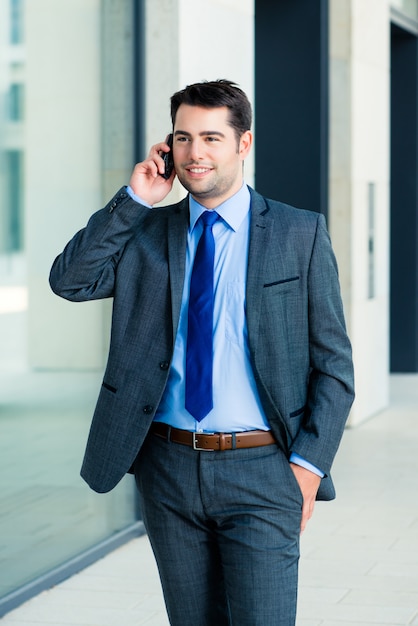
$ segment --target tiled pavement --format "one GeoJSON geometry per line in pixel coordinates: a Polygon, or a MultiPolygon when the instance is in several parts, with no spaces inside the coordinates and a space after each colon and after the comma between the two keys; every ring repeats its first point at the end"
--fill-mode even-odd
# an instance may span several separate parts
{"type": "MultiPolygon", "coordinates": [[[[300,594],[297,626],[418,626],[418,375],[398,375],[391,378],[391,403],[388,409],[361,426],[346,431],[334,468],[334,477],[338,491],[338,498],[332,503],[318,503],[314,515],[302,539],[302,555],[300,567],[300,594]]],[[[165,612],[157,573],[147,538],[141,537],[130,542],[75,576],[32,599],[3,618],[3,626],[164,626],[168,624],[165,612]]]]}

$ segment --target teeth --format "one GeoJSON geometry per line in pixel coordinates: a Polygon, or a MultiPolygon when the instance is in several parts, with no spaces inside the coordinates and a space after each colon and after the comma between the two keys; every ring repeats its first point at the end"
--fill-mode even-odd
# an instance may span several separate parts
{"type": "Polygon", "coordinates": [[[190,168],[190,171],[193,173],[197,173],[197,174],[206,172],[207,170],[208,172],[208,168],[190,168]]]}

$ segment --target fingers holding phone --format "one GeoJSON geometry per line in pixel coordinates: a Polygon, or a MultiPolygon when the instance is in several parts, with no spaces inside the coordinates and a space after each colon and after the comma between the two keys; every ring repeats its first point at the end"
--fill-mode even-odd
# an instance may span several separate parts
{"type": "Polygon", "coordinates": [[[133,171],[129,185],[133,190],[136,195],[149,204],[152,205],[163,200],[170,190],[175,176],[173,159],[172,158],[172,138],[169,134],[165,142],[161,142],[151,147],[149,154],[146,160],[136,165],[133,171]]]}
{"type": "Polygon", "coordinates": [[[164,164],[164,172],[160,175],[162,175],[164,179],[168,180],[171,176],[174,169],[173,150],[173,135],[172,133],[167,136],[166,142],[167,146],[171,149],[167,152],[163,152],[162,157],[164,164]]]}

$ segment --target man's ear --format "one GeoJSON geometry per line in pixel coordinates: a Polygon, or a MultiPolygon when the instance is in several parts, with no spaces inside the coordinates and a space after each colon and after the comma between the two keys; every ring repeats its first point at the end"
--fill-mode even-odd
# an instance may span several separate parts
{"type": "Polygon", "coordinates": [[[247,157],[250,151],[252,146],[253,136],[251,132],[252,131],[247,130],[241,135],[239,145],[239,153],[243,161],[246,157],[247,157]]]}

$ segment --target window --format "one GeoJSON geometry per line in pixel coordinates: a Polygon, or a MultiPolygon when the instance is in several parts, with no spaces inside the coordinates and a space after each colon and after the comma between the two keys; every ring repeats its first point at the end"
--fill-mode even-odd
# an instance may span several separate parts
{"type": "Polygon", "coordinates": [[[10,43],[13,45],[17,45],[23,43],[24,39],[24,0],[10,0],[10,43]]]}
{"type": "Polygon", "coordinates": [[[6,173],[7,179],[6,204],[5,210],[6,216],[6,239],[5,244],[6,252],[16,252],[22,250],[23,246],[22,186],[23,172],[23,156],[21,151],[14,150],[6,152],[6,173]]]}
{"type": "Polygon", "coordinates": [[[0,65],[0,347],[1,414],[0,427],[0,613],[53,579],[55,569],[80,558],[86,560],[142,527],[138,521],[135,485],[131,475],[109,494],[96,495],[80,480],[79,473],[92,414],[103,374],[109,312],[105,302],[74,305],[54,297],[48,286],[48,274],[54,258],[73,234],[103,202],[102,189],[106,186],[106,198],[127,180],[133,165],[134,118],[133,49],[134,38],[133,2],[48,2],[48,10],[36,0],[0,0],[0,47],[3,56],[0,65]],[[30,55],[25,48],[23,23],[31,41],[30,55]],[[63,27],[69,36],[61,37],[63,27]],[[112,89],[117,78],[119,87],[112,89]]]}
{"type": "Polygon", "coordinates": [[[11,84],[9,88],[8,105],[8,119],[15,122],[24,120],[24,86],[21,84],[11,84]]]}

